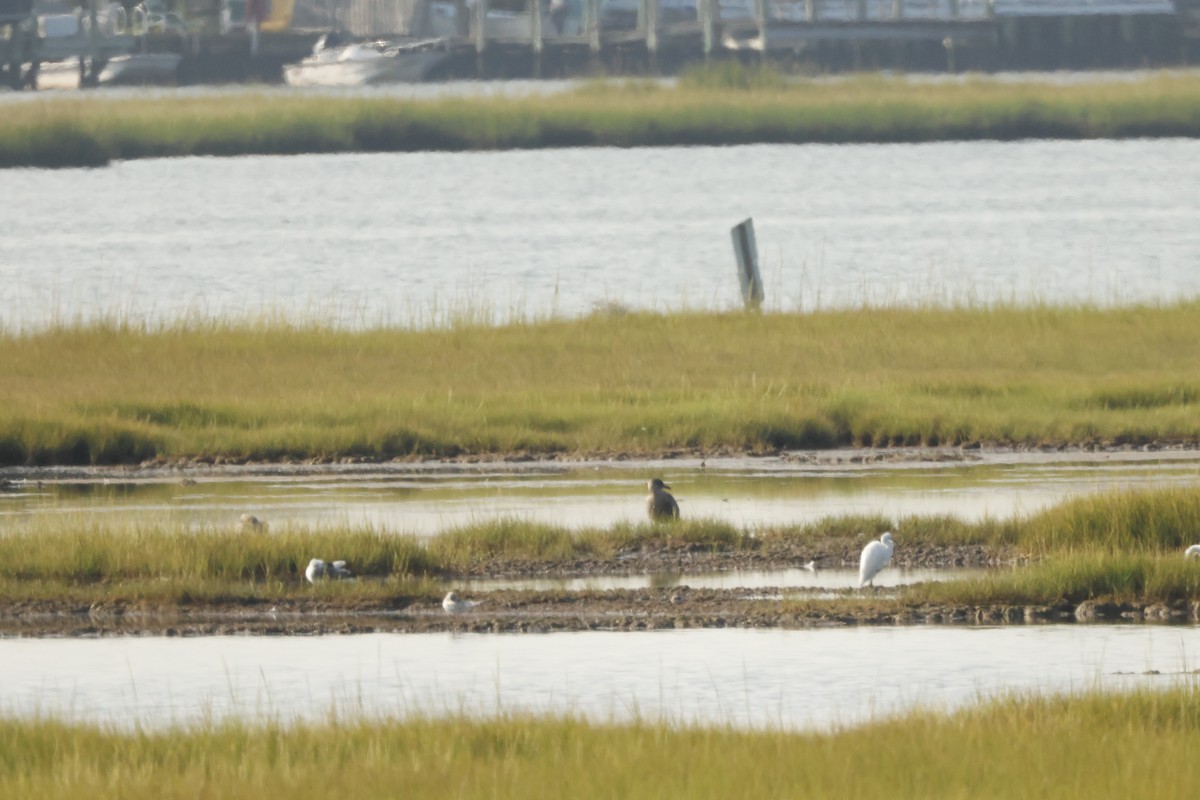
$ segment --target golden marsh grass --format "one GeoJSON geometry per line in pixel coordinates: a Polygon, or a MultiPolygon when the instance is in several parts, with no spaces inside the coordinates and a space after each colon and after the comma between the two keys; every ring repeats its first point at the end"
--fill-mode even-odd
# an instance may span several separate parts
{"type": "Polygon", "coordinates": [[[481,721],[462,718],[367,721],[332,720],[291,725],[232,722],[158,731],[134,730],[45,719],[0,721],[0,794],[7,797],[236,798],[420,798],[568,797],[577,798],[756,798],[807,797],[902,798],[958,797],[983,798],[1074,797],[1157,800],[1189,797],[1200,782],[1200,690],[1192,683],[1169,689],[1047,697],[1014,695],[951,713],[917,710],[889,719],[828,733],[738,730],[723,726],[685,727],[654,721],[616,724],[512,715],[481,721]]]}
{"type": "MultiPolygon", "coordinates": [[[[74,514],[35,517],[6,523],[0,536],[0,601],[55,600],[191,603],[306,598],[319,591],[341,599],[434,601],[445,591],[440,579],[500,560],[546,565],[609,559],[623,551],[685,545],[715,552],[795,553],[830,540],[861,542],[892,526],[891,519],[852,516],[832,517],[808,524],[747,529],[712,520],[685,520],[676,525],[626,524],[577,531],[510,518],[455,527],[429,539],[377,527],[281,528],[247,531],[196,525],[168,515],[127,518],[74,514]],[[346,560],[363,581],[309,587],[302,573],[311,557],[346,560]]],[[[1169,489],[1144,492],[1118,492],[1072,500],[1020,520],[966,522],[950,517],[910,517],[899,520],[898,548],[989,545],[1026,556],[1034,563],[968,580],[903,586],[893,604],[966,603],[981,605],[1043,604],[1105,598],[1121,601],[1160,602],[1200,599],[1200,561],[1183,559],[1183,548],[1200,538],[1200,495],[1190,490],[1169,489]]]]}
{"type": "Polygon", "coordinates": [[[598,315],[572,320],[530,320],[497,327],[468,323],[441,328],[348,330],[283,322],[187,322],[152,328],[134,323],[98,323],[0,335],[0,432],[0,465],[136,463],[151,458],[219,457],[234,460],[430,457],[512,453],[590,455],[616,452],[652,454],[670,450],[751,452],[851,446],[1199,442],[1200,302],[1109,309],[1085,307],[868,308],[797,314],[694,313],[598,315]]]}
{"type": "Polygon", "coordinates": [[[0,122],[0,167],[96,166],[111,160],[171,156],[439,150],[471,150],[587,146],[729,145],[750,143],[869,142],[1043,138],[1105,138],[1200,135],[1200,77],[1165,74],[1134,81],[1090,81],[1064,86],[979,79],[941,84],[911,82],[903,78],[869,77],[832,81],[787,81],[749,77],[743,80],[699,75],[672,87],[643,83],[598,83],[555,96],[417,100],[272,94],[141,99],[58,98],[8,105],[0,122]]]}

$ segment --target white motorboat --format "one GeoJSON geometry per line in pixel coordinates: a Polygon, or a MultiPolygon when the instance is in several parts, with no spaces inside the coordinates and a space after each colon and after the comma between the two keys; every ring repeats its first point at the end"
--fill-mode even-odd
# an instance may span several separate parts
{"type": "Polygon", "coordinates": [[[440,38],[401,42],[390,41],[358,42],[331,47],[329,37],[324,35],[317,43],[312,54],[301,61],[284,67],[284,76],[287,83],[293,86],[360,86],[386,83],[419,82],[427,79],[433,69],[450,59],[447,40],[440,38]]]}

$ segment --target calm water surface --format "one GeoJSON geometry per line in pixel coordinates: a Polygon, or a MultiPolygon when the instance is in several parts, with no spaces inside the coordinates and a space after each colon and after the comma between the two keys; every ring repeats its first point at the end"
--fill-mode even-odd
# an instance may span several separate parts
{"type": "Polygon", "coordinates": [[[1092,625],[994,628],[865,628],[800,631],[701,630],[627,633],[565,633],[538,635],[372,635],[272,638],[239,637],[0,640],[5,679],[0,686],[0,710],[12,714],[47,713],[127,725],[155,725],[229,716],[299,718],[321,716],[334,707],[351,715],[498,711],[577,712],[599,719],[664,718],[675,721],[728,723],[745,727],[817,728],[859,722],[920,705],[951,709],[1006,690],[1054,692],[1089,689],[1168,685],[1200,666],[1200,628],[1092,625]]]}
{"type": "Polygon", "coordinates": [[[278,313],[353,326],[378,323],[431,324],[462,317],[502,320],[517,315],[579,315],[601,307],[725,309],[739,304],[729,228],[747,216],[754,217],[770,309],[808,309],[874,303],[1042,301],[1113,303],[1173,300],[1200,292],[1200,140],[768,146],[174,159],[127,162],[92,170],[6,170],[3,179],[9,203],[0,248],[0,323],[11,329],[97,316],[169,319],[278,313]]]}
{"type": "MultiPolygon", "coordinates": [[[[815,567],[811,570],[802,568],[759,570],[732,570],[720,572],[639,574],[620,576],[599,576],[564,579],[555,578],[485,579],[455,580],[451,586],[464,593],[504,590],[539,591],[600,591],[624,589],[662,588],[685,586],[695,589],[746,589],[746,596],[778,598],[826,598],[834,596],[838,590],[859,588],[858,569],[832,569],[815,567]],[[756,589],[767,589],[771,594],[759,593],[756,589]]],[[[906,569],[889,566],[872,579],[875,587],[893,587],[923,582],[978,578],[988,573],[982,569],[906,569]]]]}
{"type": "Polygon", "coordinates": [[[1108,491],[1200,486],[1200,452],[1165,453],[981,454],[979,460],[803,463],[785,458],[712,459],[702,468],[698,459],[583,464],[427,466],[398,464],[309,473],[246,469],[196,475],[194,483],[182,483],[179,472],[165,471],[133,477],[119,469],[51,479],[42,474],[0,470],[0,476],[18,476],[7,491],[0,491],[0,532],[66,517],[164,519],[195,526],[233,527],[242,513],[254,513],[278,530],[290,526],[314,529],[365,525],[428,537],[458,526],[503,518],[516,518],[570,528],[601,527],[645,520],[645,481],[650,474],[667,477],[686,517],[722,520],[741,527],[804,523],[842,515],[882,516],[896,521],[912,515],[952,515],[969,521],[1022,517],[1071,498],[1108,491]]]}

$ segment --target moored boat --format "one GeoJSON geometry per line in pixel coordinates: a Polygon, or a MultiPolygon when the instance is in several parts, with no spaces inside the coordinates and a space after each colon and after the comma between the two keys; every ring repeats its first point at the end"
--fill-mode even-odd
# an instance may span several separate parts
{"type": "Polygon", "coordinates": [[[299,62],[284,66],[284,76],[287,83],[293,86],[359,86],[386,83],[419,82],[427,79],[433,70],[451,58],[447,40],[438,38],[404,41],[377,41],[337,44],[335,38],[328,34],[319,40],[312,54],[299,62]]]}

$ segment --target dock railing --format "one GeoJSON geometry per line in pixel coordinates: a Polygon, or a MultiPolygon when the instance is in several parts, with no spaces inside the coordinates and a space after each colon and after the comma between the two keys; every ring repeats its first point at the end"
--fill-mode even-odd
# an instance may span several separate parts
{"type": "MultiPolygon", "coordinates": [[[[1049,15],[1065,16],[1175,14],[1174,0],[567,0],[552,13],[547,0],[529,0],[517,7],[497,8],[497,0],[397,0],[403,6],[421,10],[431,29],[408,33],[447,37],[482,54],[492,45],[530,47],[536,57],[548,47],[579,46],[598,54],[606,46],[641,45],[651,56],[667,46],[699,48],[707,55],[718,49],[791,47],[813,40],[867,41],[871,40],[924,41],[962,40],[992,36],[998,18],[1049,15]]],[[[370,7],[386,0],[352,0],[355,4],[370,7]]]]}

